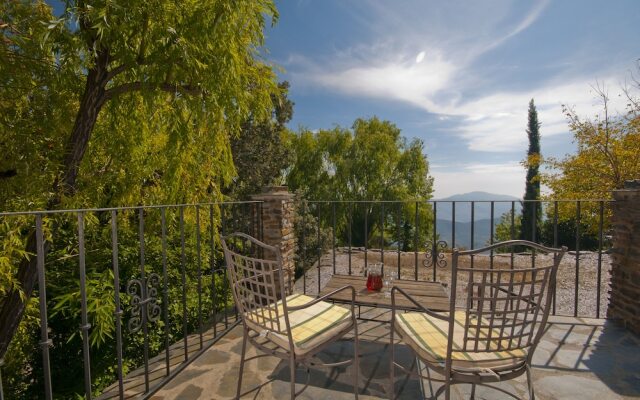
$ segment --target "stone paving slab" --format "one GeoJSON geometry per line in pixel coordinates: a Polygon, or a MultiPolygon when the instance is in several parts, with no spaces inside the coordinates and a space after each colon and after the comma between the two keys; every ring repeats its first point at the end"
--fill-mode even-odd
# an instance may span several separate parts
{"type": "MultiPolygon", "coordinates": [[[[593,399],[595,400],[640,398],[640,339],[609,321],[572,318],[553,318],[534,356],[534,385],[537,399],[593,399]]],[[[235,395],[239,366],[242,330],[238,326],[150,398],[154,400],[185,399],[230,399],[235,395]]],[[[389,398],[389,323],[364,321],[359,324],[361,347],[360,372],[358,382],[362,399],[389,398]]],[[[263,357],[246,363],[243,384],[244,399],[289,399],[289,364],[275,357],[263,357]]],[[[353,368],[351,366],[324,370],[311,370],[310,385],[297,399],[326,400],[353,399],[353,368]]],[[[399,399],[413,399],[430,398],[440,384],[413,378],[407,378],[398,371],[395,389],[399,399]]],[[[333,344],[318,357],[327,362],[343,360],[352,356],[353,341],[347,340],[333,344]]],[[[526,398],[526,383],[524,376],[511,381],[499,383],[498,387],[520,398],[526,398]]],[[[495,389],[477,387],[476,398],[494,400],[513,398],[495,389]]],[[[454,385],[452,399],[469,399],[470,385],[454,385]]],[[[408,366],[416,361],[404,345],[397,348],[399,361],[408,366]]],[[[365,315],[370,318],[390,319],[389,311],[369,310],[365,315]]],[[[306,379],[304,369],[298,368],[296,379],[299,389],[306,379]]],[[[257,355],[256,350],[250,345],[247,356],[257,355]]],[[[431,372],[432,377],[438,376],[431,372]]]]}

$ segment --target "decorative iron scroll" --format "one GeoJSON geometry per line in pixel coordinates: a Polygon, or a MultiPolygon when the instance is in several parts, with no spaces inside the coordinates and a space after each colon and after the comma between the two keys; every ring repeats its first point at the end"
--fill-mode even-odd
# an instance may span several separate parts
{"type": "Polygon", "coordinates": [[[446,263],[444,251],[447,247],[447,241],[441,240],[432,245],[431,249],[427,250],[425,254],[425,260],[423,261],[423,265],[428,268],[433,266],[437,266],[443,268],[447,266],[447,261],[446,263]]]}
{"type": "Polygon", "coordinates": [[[130,280],[127,284],[127,292],[131,297],[131,303],[132,307],[131,312],[132,316],[127,325],[130,332],[137,332],[145,321],[145,316],[147,322],[157,321],[161,314],[161,308],[158,304],[158,295],[159,289],[160,277],[157,273],[152,273],[145,279],[136,279],[130,280]]]}

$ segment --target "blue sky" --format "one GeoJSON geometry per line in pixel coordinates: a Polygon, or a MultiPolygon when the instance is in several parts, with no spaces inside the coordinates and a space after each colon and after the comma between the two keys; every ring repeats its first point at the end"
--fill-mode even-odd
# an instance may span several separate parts
{"type": "Polygon", "coordinates": [[[280,77],[291,82],[290,98],[296,103],[291,128],[323,129],[338,125],[349,127],[357,117],[377,116],[394,122],[407,138],[422,138],[435,182],[435,198],[478,190],[521,197],[524,191],[525,170],[520,164],[527,150],[526,126],[528,101],[535,98],[541,124],[543,156],[561,156],[575,151],[560,104],[572,105],[581,115],[592,116],[600,110],[593,87],[598,83],[607,85],[614,109],[624,111],[624,101],[617,95],[636,67],[640,52],[640,0],[599,1],[468,1],[300,0],[277,2],[280,18],[275,26],[267,31],[268,59],[281,68],[280,77]]]}

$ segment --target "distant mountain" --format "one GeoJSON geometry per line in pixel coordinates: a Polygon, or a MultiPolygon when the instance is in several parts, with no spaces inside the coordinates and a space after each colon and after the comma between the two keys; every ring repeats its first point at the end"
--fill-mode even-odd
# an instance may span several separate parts
{"type": "MultiPolygon", "coordinates": [[[[486,245],[490,242],[491,234],[491,219],[474,220],[474,248],[482,247],[486,245]]],[[[471,249],[471,222],[460,222],[456,221],[455,226],[455,247],[471,249]]],[[[451,220],[438,219],[436,221],[436,228],[439,239],[447,242],[447,246],[451,248],[453,243],[452,241],[453,225],[451,220]]],[[[499,217],[494,220],[494,225],[499,222],[499,217]]]]}
{"type": "Polygon", "coordinates": [[[520,199],[513,196],[488,193],[486,192],[477,191],[473,192],[454,195],[446,198],[433,200],[437,202],[437,220],[453,221],[452,212],[452,202],[456,201],[455,210],[455,217],[456,223],[471,223],[471,216],[472,200],[474,203],[474,214],[473,218],[476,224],[481,220],[491,220],[491,200],[494,205],[493,219],[498,219],[506,212],[511,212],[512,203],[516,213],[519,213],[521,209],[520,199]]]}

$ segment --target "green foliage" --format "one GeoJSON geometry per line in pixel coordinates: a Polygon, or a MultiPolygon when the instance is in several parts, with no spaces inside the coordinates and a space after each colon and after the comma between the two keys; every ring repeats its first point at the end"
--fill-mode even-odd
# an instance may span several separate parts
{"type": "MultiPolygon", "coordinates": [[[[63,15],[53,16],[51,7],[39,0],[0,2],[0,153],[0,210],[128,206],[138,204],[176,204],[220,199],[222,190],[236,174],[230,144],[248,121],[258,126],[272,115],[274,95],[279,93],[271,65],[263,60],[264,27],[278,18],[272,0],[206,1],[131,0],[126,2],[67,0],[63,15]],[[74,169],[68,154],[81,149],[73,191],[63,191],[60,183],[74,169]]],[[[115,289],[111,267],[110,218],[108,212],[85,215],[87,286],[94,391],[98,391],[114,381],[114,290],[119,292],[125,314],[130,311],[130,297],[126,292],[126,282],[139,276],[139,251],[137,215],[122,215],[119,219],[120,287],[115,289]]],[[[82,390],[82,357],[81,353],[77,223],[65,216],[45,218],[45,239],[51,244],[46,260],[52,365],[53,379],[56,398],[75,398],[82,390]]],[[[7,355],[3,378],[12,398],[39,398],[42,389],[36,291],[7,355]]],[[[198,308],[205,316],[229,303],[222,295],[223,279],[205,271],[199,283],[197,265],[217,264],[221,254],[203,248],[199,264],[196,250],[194,214],[185,214],[186,254],[187,331],[198,328],[198,308]],[[202,298],[197,297],[197,284],[203,285],[202,298]]],[[[34,227],[33,217],[3,217],[0,223],[0,307],[7,292],[21,288],[15,274],[20,261],[33,256],[25,251],[27,237],[34,227]]],[[[183,336],[180,238],[175,213],[168,216],[168,250],[169,312],[171,343],[183,336]]],[[[159,216],[152,212],[145,221],[145,240],[146,268],[157,273],[162,265],[159,216]]],[[[125,334],[125,373],[141,364],[142,336],[138,334],[125,334]]],[[[149,332],[150,353],[157,354],[164,345],[164,322],[160,321],[149,332]]],[[[215,226],[202,223],[202,228],[219,230],[220,210],[214,209],[215,226]]]]}
{"type": "Polygon", "coordinates": [[[553,246],[556,242],[558,247],[564,246],[573,251],[577,249],[576,235],[579,243],[580,250],[597,251],[599,246],[599,240],[597,235],[589,232],[587,224],[582,222],[577,226],[575,217],[570,219],[560,220],[558,222],[557,228],[554,228],[553,220],[548,220],[543,224],[541,232],[541,241],[548,246],[553,246]]]}
{"type": "Polygon", "coordinates": [[[519,233],[520,239],[527,240],[532,240],[534,236],[539,238],[539,229],[542,219],[542,204],[534,200],[540,200],[540,179],[539,175],[540,155],[540,136],[539,129],[541,125],[538,120],[537,113],[533,98],[529,103],[527,133],[529,141],[529,147],[527,153],[527,158],[525,164],[527,168],[526,183],[524,198],[522,205],[522,215],[520,231],[519,233]],[[535,234],[533,233],[534,225],[537,228],[535,234]]]}
{"type": "Polygon", "coordinates": [[[57,58],[61,50],[69,47],[69,34],[61,34],[57,24],[49,30],[50,22],[54,19],[49,6],[40,1],[5,1],[0,4],[0,84],[0,149],[3,156],[0,160],[0,210],[23,210],[44,208],[51,193],[51,185],[61,168],[60,161],[65,139],[78,107],[77,98],[82,86],[78,62],[65,57],[57,58]],[[57,39],[56,45],[42,39],[52,32],[57,39]]]}
{"type": "MultiPolygon", "coordinates": [[[[330,207],[335,207],[337,245],[346,245],[350,239],[353,246],[363,246],[368,239],[368,245],[373,246],[399,239],[406,249],[412,249],[414,244],[415,224],[415,203],[410,200],[426,200],[431,197],[433,180],[428,174],[428,163],[423,151],[423,144],[418,139],[408,143],[402,136],[399,129],[389,122],[374,117],[368,120],[356,119],[351,130],[337,127],[331,130],[321,130],[316,133],[305,130],[288,136],[288,144],[292,150],[294,160],[287,176],[287,184],[304,198],[310,200],[334,200],[340,202],[330,207]],[[399,207],[397,203],[387,204],[383,211],[381,204],[370,201],[391,200],[407,201],[399,207]],[[397,234],[397,225],[402,226],[400,239],[397,234]]],[[[419,243],[425,243],[433,224],[430,209],[423,206],[418,209],[418,220],[419,243]]],[[[320,224],[322,228],[332,227],[333,210],[326,204],[320,206],[320,224]]]]}
{"type": "Polygon", "coordinates": [[[317,262],[319,253],[323,253],[333,245],[330,227],[322,225],[322,216],[319,224],[317,216],[318,207],[322,213],[324,207],[322,203],[309,203],[297,196],[296,203],[296,209],[294,223],[294,233],[298,242],[298,247],[295,257],[295,279],[301,277],[307,269],[317,262]]]}
{"type": "MultiPolygon", "coordinates": [[[[522,222],[522,215],[518,213],[514,213],[513,218],[511,212],[506,212],[500,216],[500,221],[496,224],[494,234],[494,242],[499,242],[516,239],[518,234],[521,230],[522,222]]],[[[487,243],[488,246],[491,243],[487,243]]]]}
{"type": "MultiPolygon", "coordinates": [[[[114,326],[113,313],[115,306],[114,278],[112,270],[105,270],[100,273],[96,271],[92,271],[87,274],[86,281],[87,312],[93,328],[90,333],[89,339],[92,346],[98,347],[109,339],[113,339],[114,326]]],[[[67,292],[69,286],[76,286],[72,283],[69,285],[65,285],[58,290],[66,292],[60,295],[53,299],[55,303],[51,317],[55,318],[59,313],[61,318],[72,319],[81,313],[81,295],[79,286],[77,291],[67,292]]],[[[74,332],[68,339],[69,342],[73,340],[78,332],[74,332]]]]}
{"type": "Polygon", "coordinates": [[[0,43],[0,131],[3,137],[0,150],[9,157],[1,161],[0,209],[43,209],[55,195],[54,190],[65,169],[65,152],[70,149],[75,121],[87,112],[98,111],[97,120],[90,133],[90,144],[80,163],[76,197],[65,199],[65,207],[191,202],[219,194],[222,186],[230,182],[235,173],[230,150],[230,138],[238,134],[246,120],[260,121],[269,116],[273,107],[271,97],[277,90],[271,66],[262,61],[260,54],[266,19],[278,16],[271,1],[184,1],[180,2],[137,0],[119,4],[108,1],[67,1],[64,14],[54,18],[48,5],[36,0],[3,2],[0,18],[4,23],[0,43]],[[88,110],[82,102],[89,84],[88,74],[99,66],[101,53],[108,54],[108,79],[104,85],[103,109],[88,110]]]}
{"type": "Polygon", "coordinates": [[[269,121],[257,121],[250,117],[243,125],[239,135],[231,140],[231,146],[234,163],[236,167],[237,175],[225,193],[232,199],[237,200],[249,199],[250,195],[260,193],[262,187],[274,184],[282,184],[282,173],[290,163],[291,154],[284,141],[287,131],[285,124],[289,122],[293,115],[293,102],[287,98],[289,83],[285,81],[278,85],[279,92],[271,97],[275,108],[269,121]]]}
{"type": "MultiPolygon", "coordinates": [[[[163,259],[159,211],[147,210],[144,219],[145,239],[144,243],[146,276],[156,272],[161,277],[158,287],[158,305],[167,311],[170,344],[179,341],[183,336],[184,329],[191,333],[199,329],[201,318],[205,327],[209,327],[214,309],[219,313],[232,303],[223,274],[211,272],[211,265],[220,270],[222,256],[216,239],[213,252],[207,234],[212,228],[203,208],[200,212],[201,250],[198,254],[197,227],[194,208],[186,208],[184,215],[185,244],[184,265],[186,283],[185,290],[187,314],[183,317],[182,298],[182,258],[180,224],[177,210],[167,209],[166,223],[168,302],[164,302],[162,265],[163,259]]],[[[58,227],[47,258],[47,286],[49,334],[54,346],[50,348],[52,379],[56,382],[54,396],[58,398],[72,398],[83,391],[82,339],[79,328],[81,324],[81,300],[79,280],[77,222],[75,216],[45,217],[46,226],[54,225],[58,227]]],[[[91,368],[94,393],[98,394],[103,389],[117,380],[115,337],[116,333],[114,277],[111,261],[111,229],[109,213],[85,213],[85,241],[87,310],[92,363],[91,368]]],[[[133,316],[132,297],[127,288],[129,281],[140,278],[140,244],[138,240],[139,212],[121,211],[118,215],[119,287],[117,291],[122,309],[122,327],[125,373],[133,370],[142,364],[144,343],[142,331],[129,332],[128,324],[133,316]]],[[[6,390],[17,398],[38,398],[42,388],[41,353],[38,346],[39,334],[38,297],[31,299],[29,310],[7,356],[7,367],[3,369],[6,390]],[[25,372],[25,364],[31,367],[25,372]]],[[[148,340],[150,357],[165,351],[165,316],[162,312],[159,320],[148,324],[148,340]]],[[[230,216],[227,225],[231,230],[247,224],[243,221],[236,221],[230,216]]],[[[220,210],[214,207],[214,231],[219,230],[220,210]]]]}
{"type": "MultiPolygon", "coordinates": [[[[22,321],[15,336],[11,346],[5,356],[5,365],[2,369],[3,387],[5,396],[13,398],[28,398],[24,394],[33,389],[33,382],[24,375],[29,374],[25,370],[25,360],[33,361],[31,365],[39,363],[41,359],[39,341],[39,332],[40,320],[38,310],[38,306],[39,298],[35,296],[28,300],[26,311],[22,321]]],[[[35,395],[30,398],[39,398],[35,395]]]]}
{"type": "Polygon", "coordinates": [[[0,243],[2,247],[0,254],[0,298],[6,297],[7,292],[12,289],[20,289],[19,283],[15,278],[13,271],[13,265],[20,260],[30,256],[25,250],[25,243],[24,230],[25,218],[20,218],[19,221],[11,220],[13,221],[5,220],[0,226],[0,237],[4,238],[0,243]]]}

